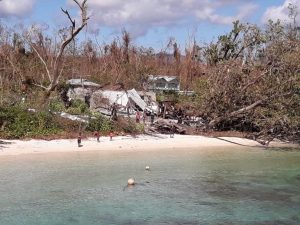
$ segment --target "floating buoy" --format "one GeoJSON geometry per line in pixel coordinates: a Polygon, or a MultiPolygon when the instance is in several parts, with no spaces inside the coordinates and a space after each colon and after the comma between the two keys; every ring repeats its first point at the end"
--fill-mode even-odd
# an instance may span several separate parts
{"type": "Polygon", "coordinates": [[[146,170],[150,170],[150,166],[146,166],[145,168],[146,170]]]}
{"type": "Polygon", "coordinates": [[[135,185],[135,180],[133,178],[129,178],[128,181],[128,185],[135,185]]]}

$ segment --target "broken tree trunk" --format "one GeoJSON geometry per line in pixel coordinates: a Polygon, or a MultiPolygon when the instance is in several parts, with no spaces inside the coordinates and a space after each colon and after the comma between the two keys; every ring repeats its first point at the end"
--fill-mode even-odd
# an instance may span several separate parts
{"type": "Polygon", "coordinates": [[[266,102],[276,98],[288,96],[294,93],[291,91],[290,91],[286,93],[273,95],[264,99],[260,100],[259,100],[248,106],[242,108],[233,112],[232,112],[228,115],[222,116],[215,119],[209,122],[209,128],[212,128],[216,125],[227,118],[235,117],[241,114],[254,109],[266,102]]]}
{"type": "Polygon", "coordinates": [[[218,117],[215,119],[211,121],[210,120],[209,127],[209,128],[213,128],[214,126],[227,118],[234,117],[238,115],[248,111],[254,109],[259,106],[263,103],[263,100],[259,100],[254,103],[248,106],[242,108],[231,113],[227,116],[224,116],[218,117]]]}

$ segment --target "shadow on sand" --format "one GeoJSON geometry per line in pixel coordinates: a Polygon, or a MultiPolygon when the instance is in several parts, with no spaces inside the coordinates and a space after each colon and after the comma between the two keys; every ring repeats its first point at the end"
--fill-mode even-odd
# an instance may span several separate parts
{"type": "Polygon", "coordinates": [[[230,143],[241,146],[248,147],[260,148],[267,149],[268,147],[269,146],[258,145],[254,145],[256,146],[250,145],[240,144],[240,143],[228,140],[218,137],[215,137],[216,139],[230,143]]]}

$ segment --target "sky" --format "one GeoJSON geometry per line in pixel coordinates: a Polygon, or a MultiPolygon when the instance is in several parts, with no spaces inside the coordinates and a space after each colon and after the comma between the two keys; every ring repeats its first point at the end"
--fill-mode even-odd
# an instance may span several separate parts
{"type": "MultiPolygon", "coordinates": [[[[125,29],[129,32],[135,44],[146,47],[152,47],[155,49],[163,49],[171,38],[176,39],[181,48],[188,47],[189,43],[195,39],[197,42],[205,44],[210,42],[216,40],[218,36],[223,34],[231,29],[233,21],[238,20],[245,22],[254,23],[260,26],[264,26],[269,19],[287,21],[289,20],[287,6],[291,3],[296,6],[299,13],[297,19],[300,23],[300,0],[87,0],[89,13],[91,18],[86,29],[81,34],[80,39],[85,40],[89,39],[96,40],[100,43],[109,43],[121,33],[125,29]]],[[[60,8],[68,9],[75,19],[79,17],[79,13],[78,9],[72,0],[0,0],[0,20],[7,25],[20,24],[27,26],[32,24],[36,24],[48,31],[54,31],[64,26],[68,26],[68,21],[60,8]]]]}

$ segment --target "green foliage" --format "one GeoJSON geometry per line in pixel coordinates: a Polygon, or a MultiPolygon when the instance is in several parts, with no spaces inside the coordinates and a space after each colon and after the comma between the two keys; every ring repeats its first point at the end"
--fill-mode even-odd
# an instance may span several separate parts
{"type": "Polygon", "coordinates": [[[133,120],[129,118],[119,117],[117,122],[114,125],[114,130],[117,131],[126,133],[131,134],[139,134],[144,132],[144,125],[139,123],[137,123],[133,120]]]}
{"type": "Polygon", "coordinates": [[[196,85],[195,92],[194,101],[198,106],[203,104],[206,98],[207,94],[209,91],[209,86],[208,79],[206,78],[202,78],[198,80],[196,85]]]}
{"type": "Polygon", "coordinates": [[[19,138],[39,136],[44,136],[48,135],[55,134],[61,131],[54,121],[54,116],[49,113],[44,111],[38,112],[30,112],[23,108],[18,106],[14,106],[14,107],[0,108],[0,126],[4,127],[0,132],[1,136],[8,138],[19,138]]]}
{"type": "Polygon", "coordinates": [[[107,133],[111,131],[122,132],[132,134],[139,134],[144,132],[144,125],[139,123],[137,124],[134,120],[121,117],[118,118],[118,121],[114,122],[107,118],[101,115],[94,115],[95,119],[91,119],[87,127],[86,126],[86,130],[91,132],[98,131],[102,133],[107,133]]]}
{"type": "Polygon", "coordinates": [[[177,103],[179,100],[180,95],[177,92],[173,91],[165,91],[159,94],[157,94],[156,98],[158,102],[171,101],[175,103],[177,103]]]}
{"type": "Polygon", "coordinates": [[[259,52],[264,46],[265,41],[265,37],[262,33],[260,29],[255,25],[246,24],[242,24],[238,21],[233,22],[233,27],[231,31],[227,34],[221,35],[216,43],[212,43],[204,48],[204,57],[206,62],[210,65],[216,65],[216,64],[227,60],[234,59],[242,58],[246,56],[251,57],[251,53],[255,52],[259,52]]]}
{"type": "Polygon", "coordinates": [[[123,124],[122,128],[125,133],[134,134],[138,134],[143,132],[144,131],[144,127],[143,125],[138,123],[138,125],[134,120],[130,119],[126,121],[128,122],[127,123],[123,123],[123,124]]]}
{"type": "Polygon", "coordinates": [[[101,115],[96,115],[96,119],[91,119],[89,123],[89,124],[86,129],[89,131],[97,131],[104,132],[104,133],[108,132],[112,130],[113,126],[112,122],[108,119],[101,115]]]}
{"type": "MultiPolygon", "coordinates": [[[[79,121],[75,121],[67,119],[57,116],[56,115],[53,122],[58,125],[56,126],[63,131],[69,134],[76,133],[78,132],[80,127],[81,127],[81,123],[79,121]]],[[[66,135],[67,137],[70,135],[66,135]]]]}
{"type": "Polygon", "coordinates": [[[91,113],[87,104],[82,101],[82,100],[77,99],[73,101],[71,105],[66,111],[67,113],[75,115],[79,115],[88,114],[90,115],[91,113]]]}
{"type": "Polygon", "coordinates": [[[164,95],[160,94],[157,94],[156,99],[158,102],[161,102],[165,100],[165,99],[164,95]]]}
{"type": "Polygon", "coordinates": [[[136,124],[136,129],[137,133],[144,133],[145,129],[144,125],[140,123],[141,124],[136,124]]]}
{"type": "Polygon", "coordinates": [[[56,98],[56,99],[51,100],[49,104],[49,109],[54,112],[61,112],[65,111],[65,108],[64,104],[60,99],[56,98]]]}

